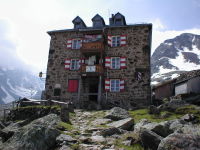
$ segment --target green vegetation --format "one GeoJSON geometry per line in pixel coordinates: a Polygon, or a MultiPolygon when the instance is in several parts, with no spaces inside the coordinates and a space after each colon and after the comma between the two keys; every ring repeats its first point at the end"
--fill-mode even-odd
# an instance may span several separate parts
{"type": "Polygon", "coordinates": [[[121,144],[117,144],[117,147],[122,148],[126,150],[144,150],[144,149],[141,145],[137,143],[138,144],[130,145],[132,146],[128,146],[121,144]]]}
{"type": "Polygon", "coordinates": [[[61,121],[61,122],[58,123],[57,128],[59,129],[63,129],[69,131],[73,130],[74,128],[72,127],[74,126],[69,123],[66,123],[61,121]]]}
{"type": "Polygon", "coordinates": [[[174,119],[179,118],[182,116],[182,115],[170,112],[164,111],[161,112],[160,115],[149,114],[148,111],[149,113],[148,109],[138,109],[140,110],[129,111],[130,115],[134,118],[134,122],[136,123],[140,121],[141,119],[145,119],[143,118],[150,120],[148,121],[156,122],[160,122],[174,119]]]}
{"type": "MultiPolygon", "coordinates": [[[[36,108],[41,109],[50,109],[50,106],[40,105],[37,105],[33,106],[28,106],[16,108],[14,108],[20,110],[25,109],[38,109],[36,108]]],[[[53,105],[52,104],[51,109],[55,109],[59,110],[62,108],[58,105],[53,105]]]]}

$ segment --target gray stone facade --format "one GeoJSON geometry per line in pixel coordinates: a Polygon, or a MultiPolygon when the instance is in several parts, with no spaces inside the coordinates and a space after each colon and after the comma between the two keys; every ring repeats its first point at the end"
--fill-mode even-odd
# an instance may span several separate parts
{"type": "Polygon", "coordinates": [[[74,29],[53,31],[47,32],[51,37],[46,79],[45,90],[45,95],[46,99],[53,99],[65,101],[72,101],[76,107],[85,108],[104,108],[118,106],[126,108],[130,108],[147,106],[150,102],[151,93],[150,88],[150,56],[152,25],[150,24],[138,24],[134,25],[114,26],[109,25],[99,28],[74,29]],[[103,60],[101,65],[104,71],[93,74],[85,72],[85,74],[81,73],[80,69],[75,71],[65,69],[65,59],[79,59],[86,58],[91,55],[95,55],[103,60]],[[102,44],[103,42],[103,48],[99,51],[90,53],[81,51],[81,49],[68,49],[66,44],[69,39],[79,38],[83,39],[85,35],[103,35],[102,44]],[[126,57],[126,68],[120,69],[110,69],[105,67],[105,57],[126,57]],[[115,92],[105,91],[105,79],[124,79],[124,91],[115,92]],[[126,35],[126,46],[110,47],[108,44],[108,35],[126,35]],[[77,92],[68,92],[68,81],[71,79],[78,79],[78,88],[77,92]],[[55,95],[55,89],[58,89],[58,93],[55,95]],[[139,78],[137,77],[139,72],[139,78]]]}

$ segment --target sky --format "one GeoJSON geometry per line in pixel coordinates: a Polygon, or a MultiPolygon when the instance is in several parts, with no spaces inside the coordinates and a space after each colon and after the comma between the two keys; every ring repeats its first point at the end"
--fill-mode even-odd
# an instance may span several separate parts
{"type": "Polygon", "coordinates": [[[83,19],[87,26],[91,26],[92,24],[91,18],[97,14],[97,13],[102,16],[107,24],[110,16],[118,12],[122,13],[126,18],[126,22],[131,24],[138,23],[153,23],[152,53],[159,44],[165,40],[171,38],[173,38],[185,32],[189,33],[200,34],[200,0],[0,0],[0,66],[29,69],[36,72],[41,71],[45,72],[46,70],[50,40],[50,36],[46,33],[47,31],[73,28],[72,20],[77,16],[79,16],[83,19]]]}

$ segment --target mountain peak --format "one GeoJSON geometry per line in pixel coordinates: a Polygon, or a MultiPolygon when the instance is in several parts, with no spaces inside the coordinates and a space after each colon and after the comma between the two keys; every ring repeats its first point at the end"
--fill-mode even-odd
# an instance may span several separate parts
{"type": "Polygon", "coordinates": [[[152,74],[159,74],[168,73],[172,71],[189,71],[193,70],[200,69],[200,35],[197,35],[189,33],[184,33],[180,35],[175,37],[176,38],[166,40],[157,47],[152,56],[152,74]]]}

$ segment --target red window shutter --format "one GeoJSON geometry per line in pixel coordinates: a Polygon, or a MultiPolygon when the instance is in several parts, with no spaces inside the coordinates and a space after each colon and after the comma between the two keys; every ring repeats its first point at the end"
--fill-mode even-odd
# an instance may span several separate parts
{"type": "Polygon", "coordinates": [[[70,59],[66,59],[65,62],[64,66],[65,64],[65,69],[68,70],[70,69],[70,61],[71,63],[70,59]]]}
{"type": "Polygon", "coordinates": [[[68,80],[68,92],[77,92],[78,90],[78,80],[68,80]]]}
{"type": "Polygon", "coordinates": [[[108,44],[111,48],[112,44],[112,36],[110,35],[108,35],[108,44]]]}
{"type": "Polygon", "coordinates": [[[105,57],[105,68],[111,68],[111,57],[105,57]]]}
{"type": "Polygon", "coordinates": [[[110,79],[105,79],[105,91],[108,91],[109,93],[110,89],[110,79]]]}
{"type": "Polygon", "coordinates": [[[120,57],[120,69],[125,69],[126,67],[126,57],[120,57]]]}
{"type": "Polygon", "coordinates": [[[127,40],[126,35],[121,35],[120,37],[121,39],[120,44],[121,46],[125,46],[126,44],[126,38],[127,40]]]}
{"type": "Polygon", "coordinates": [[[67,49],[72,49],[72,39],[68,39],[67,42],[67,49]]]}
{"type": "Polygon", "coordinates": [[[125,87],[124,89],[124,80],[122,79],[120,79],[120,92],[124,91],[125,87]]]}

